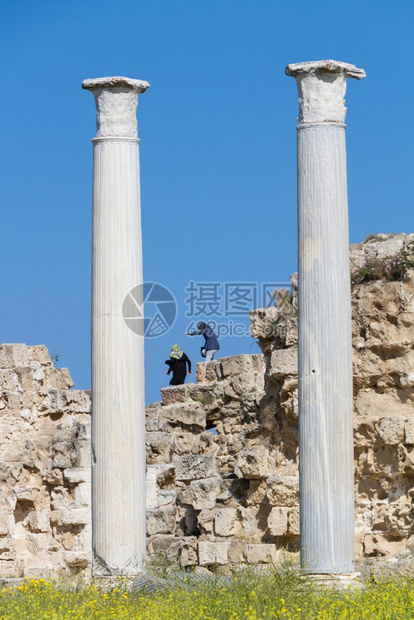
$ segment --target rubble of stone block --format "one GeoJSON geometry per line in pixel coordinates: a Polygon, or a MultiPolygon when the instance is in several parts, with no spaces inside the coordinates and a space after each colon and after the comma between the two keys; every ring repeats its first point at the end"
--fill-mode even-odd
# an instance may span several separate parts
{"type": "MultiPolygon", "coordinates": [[[[237,566],[243,564],[270,565],[287,551],[297,552],[299,540],[297,325],[296,293],[277,296],[278,306],[251,312],[251,332],[263,353],[229,357],[197,365],[197,382],[161,389],[162,401],[146,407],[147,451],[147,531],[149,558],[159,554],[184,566],[237,566]]],[[[89,572],[91,555],[90,506],[90,393],[73,389],[68,370],[55,368],[44,346],[8,345],[0,345],[0,577],[45,576],[59,572],[89,572]]],[[[414,271],[409,271],[404,281],[364,283],[352,288],[354,365],[355,515],[356,559],[402,557],[414,548],[413,506],[414,482],[414,271]]],[[[413,245],[414,235],[380,235],[351,248],[351,265],[359,265],[366,255],[386,256],[413,245]]],[[[296,277],[292,277],[294,293],[297,287],[296,277]]]]}
{"type": "Polygon", "coordinates": [[[90,478],[90,397],[87,392],[69,389],[74,385],[66,368],[55,368],[45,346],[30,347],[23,344],[2,344],[0,350],[0,577],[47,576],[60,572],[84,570],[90,566],[91,551],[90,478]]]}
{"type": "MultiPolygon", "coordinates": [[[[280,297],[278,306],[251,312],[251,332],[263,351],[263,355],[241,355],[197,366],[197,384],[162,389],[162,402],[147,410],[149,492],[148,531],[149,553],[164,552],[167,558],[179,558],[183,565],[264,564],[275,561],[283,550],[297,550],[299,541],[298,462],[297,302],[295,295],[280,297]],[[168,470],[168,483],[163,477],[168,470]]],[[[355,436],[355,558],[396,556],[409,552],[414,545],[414,534],[412,501],[414,474],[414,272],[410,270],[404,281],[367,283],[354,287],[352,298],[354,358],[355,436]]],[[[414,235],[378,235],[362,244],[351,246],[351,266],[360,265],[366,257],[384,257],[413,247],[414,235]]],[[[293,290],[297,290],[297,279],[292,276],[293,290]]]]}

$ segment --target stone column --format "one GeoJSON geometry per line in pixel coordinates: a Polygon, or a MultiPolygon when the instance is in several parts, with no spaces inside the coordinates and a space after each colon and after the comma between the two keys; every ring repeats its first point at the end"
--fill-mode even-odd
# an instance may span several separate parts
{"type": "Polygon", "coordinates": [[[287,65],[286,74],[296,79],[300,104],[297,147],[299,261],[298,299],[299,317],[299,446],[300,468],[300,545],[302,570],[308,573],[348,573],[353,571],[354,543],[354,513],[353,406],[350,281],[346,159],[344,98],[347,77],[361,79],[366,75],[364,71],[346,63],[329,60],[287,65]]]}
{"type": "Polygon", "coordinates": [[[139,94],[144,92],[150,86],[147,82],[121,77],[86,79],[81,85],[94,94],[97,111],[97,134],[94,140],[92,288],[92,512],[93,568],[94,575],[136,575],[142,571],[146,545],[144,362],[144,339],[135,333],[125,324],[122,314],[123,301],[128,292],[142,282],[142,257],[139,158],[139,144],[136,114],[139,94]]]}

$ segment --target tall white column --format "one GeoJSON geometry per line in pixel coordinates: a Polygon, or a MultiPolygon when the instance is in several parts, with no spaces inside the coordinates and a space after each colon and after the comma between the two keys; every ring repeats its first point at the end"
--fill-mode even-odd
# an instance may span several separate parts
{"type": "Polygon", "coordinates": [[[97,134],[94,140],[92,290],[92,512],[93,570],[95,575],[136,575],[142,571],[146,548],[144,354],[143,338],[135,333],[125,324],[122,314],[123,301],[128,292],[142,282],[142,257],[139,158],[139,145],[136,114],[139,94],[144,92],[150,86],[147,82],[121,77],[86,79],[81,85],[94,94],[97,110],[97,134]]]}
{"type": "Polygon", "coordinates": [[[300,545],[302,570],[308,573],[348,573],[353,571],[354,543],[354,518],[353,409],[350,278],[345,130],[345,105],[346,77],[362,79],[366,72],[349,64],[328,60],[287,65],[286,73],[296,79],[300,105],[297,148],[299,260],[298,300],[299,316],[299,447],[300,469],[300,545]]]}

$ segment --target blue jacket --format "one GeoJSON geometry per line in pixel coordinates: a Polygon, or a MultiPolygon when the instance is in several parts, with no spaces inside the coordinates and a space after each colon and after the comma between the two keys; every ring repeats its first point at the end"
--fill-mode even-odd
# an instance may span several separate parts
{"type": "Polygon", "coordinates": [[[218,350],[221,348],[220,347],[217,336],[209,326],[206,326],[204,329],[197,332],[196,331],[197,335],[203,335],[205,339],[206,344],[206,348],[208,351],[211,350],[218,350]]]}

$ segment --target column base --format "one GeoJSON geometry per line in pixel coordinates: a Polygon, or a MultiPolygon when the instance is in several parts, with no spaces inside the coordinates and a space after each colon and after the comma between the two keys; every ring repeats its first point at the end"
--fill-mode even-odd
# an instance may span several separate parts
{"type": "Polygon", "coordinates": [[[355,589],[361,589],[364,585],[361,579],[361,573],[357,572],[350,572],[352,573],[328,574],[308,574],[302,576],[307,579],[308,579],[318,587],[326,589],[340,590],[355,589]]]}

